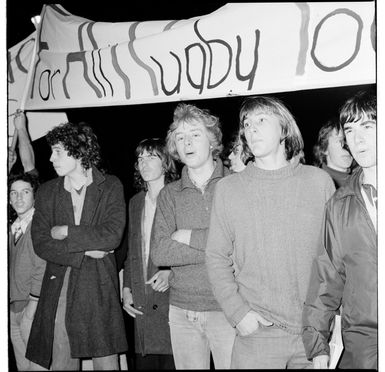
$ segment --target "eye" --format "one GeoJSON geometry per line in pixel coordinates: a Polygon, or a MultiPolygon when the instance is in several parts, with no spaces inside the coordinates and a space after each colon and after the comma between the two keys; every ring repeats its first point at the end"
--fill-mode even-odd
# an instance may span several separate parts
{"type": "Polygon", "coordinates": [[[10,197],[13,198],[15,198],[17,194],[17,192],[15,191],[11,191],[10,193],[10,197]]]}
{"type": "Polygon", "coordinates": [[[196,133],[195,134],[194,132],[193,137],[200,137],[200,133],[198,132],[196,133]]]}
{"type": "Polygon", "coordinates": [[[181,135],[177,135],[176,137],[176,141],[179,142],[183,141],[183,136],[181,135]]]}
{"type": "Polygon", "coordinates": [[[250,123],[246,122],[243,123],[244,128],[249,128],[250,127],[250,123]]]}

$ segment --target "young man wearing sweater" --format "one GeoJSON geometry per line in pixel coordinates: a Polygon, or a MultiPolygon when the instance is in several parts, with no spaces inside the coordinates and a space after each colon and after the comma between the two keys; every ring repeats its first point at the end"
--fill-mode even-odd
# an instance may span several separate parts
{"type": "Polygon", "coordinates": [[[326,172],[315,167],[301,164],[298,156],[303,148],[303,140],[294,118],[280,100],[270,97],[256,96],[245,100],[240,111],[240,135],[245,150],[255,157],[242,172],[234,174],[218,182],[213,202],[206,252],[208,274],[215,296],[231,324],[237,331],[232,354],[231,369],[261,369],[307,368],[312,365],[306,358],[301,336],[301,315],[309,281],[311,264],[316,254],[318,237],[320,233],[324,205],[335,190],[333,182],[326,172]]]}
{"type": "Polygon", "coordinates": [[[340,124],[343,130],[349,150],[359,167],[355,169],[348,182],[337,191],[326,205],[319,255],[314,263],[311,280],[303,314],[303,339],[309,360],[313,361],[314,368],[328,368],[330,350],[328,343],[330,332],[330,324],[334,318],[338,309],[342,304],[341,319],[344,350],[338,367],[342,369],[378,369],[378,325],[377,312],[378,308],[377,297],[378,290],[377,275],[377,154],[376,150],[377,106],[375,93],[370,91],[360,91],[345,102],[340,111],[340,124]]]}
{"type": "Polygon", "coordinates": [[[191,105],[179,104],[174,113],[174,120],[167,134],[167,147],[173,157],[185,164],[180,180],[167,184],[159,193],[151,241],[150,256],[156,266],[171,266],[171,273],[169,278],[170,292],[170,302],[169,319],[172,348],[176,369],[210,369],[210,351],[211,351],[216,369],[226,369],[230,367],[231,352],[235,335],[234,330],[226,319],[213,295],[208,279],[205,264],[205,249],[210,216],[211,203],[215,187],[218,181],[228,173],[218,156],[222,148],[221,140],[222,134],[219,125],[219,119],[208,112],[191,105]]]}
{"type": "Polygon", "coordinates": [[[31,328],[40,296],[41,287],[46,265],[46,262],[36,255],[33,247],[31,235],[31,226],[34,213],[34,195],[37,189],[39,183],[37,177],[27,173],[22,173],[9,176],[9,196],[10,204],[17,215],[16,219],[12,224],[9,233],[8,245],[9,249],[9,284],[10,306],[10,334],[16,361],[17,369],[21,371],[36,370],[46,370],[46,369],[30,361],[25,357],[26,349],[31,328]]]}

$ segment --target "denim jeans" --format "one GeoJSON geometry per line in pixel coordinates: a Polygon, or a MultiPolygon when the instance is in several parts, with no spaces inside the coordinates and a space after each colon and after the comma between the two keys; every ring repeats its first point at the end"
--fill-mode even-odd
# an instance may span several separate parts
{"type": "MultiPolygon", "coordinates": [[[[52,356],[52,363],[51,370],[68,370],[75,371],[80,369],[80,359],[71,357],[71,353],[69,340],[65,324],[66,299],[70,269],[67,269],[64,280],[58,304],[55,321],[54,336],[52,356]]],[[[119,362],[117,353],[104,357],[92,358],[94,370],[119,370],[119,362]]]]}
{"type": "Polygon", "coordinates": [[[24,310],[17,313],[10,311],[10,335],[14,351],[18,371],[44,371],[48,370],[39,365],[32,362],[25,357],[26,349],[31,328],[33,319],[29,319],[28,317],[24,316],[24,310]]]}
{"type": "Polygon", "coordinates": [[[235,334],[235,330],[229,323],[222,312],[216,311],[207,311],[199,312],[182,309],[176,306],[170,305],[169,316],[169,321],[172,347],[175,365],[176,369],[209,369],[210,365],[210,351],[211,351],[216,369],[229,369],[231,361],[231,354],[234,342],[235,334]]]}
{"type": "Polygon", "coordinates": [[[307,369],[312,368],[312,363],[308,361],[306,357],[301,335],[294,335],[289,333],[274,325],[270,327],[261,325],[256,331],[247,336],[240,336],[238,333],[235,339],[232,355],[231,368],[234,369],[307,369]]]}

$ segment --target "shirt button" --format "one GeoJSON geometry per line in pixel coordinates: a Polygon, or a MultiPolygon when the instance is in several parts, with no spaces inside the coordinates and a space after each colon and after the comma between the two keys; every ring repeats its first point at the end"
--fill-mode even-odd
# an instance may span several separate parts
{"type": "Polygon", "coordinates": [[[158,306],[159,305],[154,304],[153,307],[154,310],[157,310],[158,306]]]}

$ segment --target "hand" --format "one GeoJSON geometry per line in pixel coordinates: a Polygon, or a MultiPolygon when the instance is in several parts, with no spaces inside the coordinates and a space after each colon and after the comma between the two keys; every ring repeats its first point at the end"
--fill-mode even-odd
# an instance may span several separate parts
{"type": "Polygon", "coordinates": [[[171,271],[169,270],[160,270],[152,276],[152,278],[147,281],[146,280],[146,284],[151,284],[152,289],[155,291],[164,292],[169,288],[168,279],[169,276],[171,271]]]}
{"type": "Polygon", "coordinates": [[[190,243],[191,235],[192,230],[182,229],[178,230],[177,230],[171,235],[171,239],[187,245],[191,244],[190,243]]]}
{"type": "Polygon", "coordinates": [[[51,236],[52,238],[57,240],[61,240],[65,239],[68,235],[68,226],[66,225],[62,225],[64,226],[54,226],[51,230],[51,236]]]}
{"type": "Polygon", "coordinates": [[[136,318],[136,314],[141,315],[144,313],[136,309],[135,308],[133,305],[133,301],[132,294],[130,288],[124,287],[123,290],[123,308],[131,317],[136,318]]]}
{"type": "Polygon", "coordinates": [[[17,159],[17,154],[15,150],[11,150],[13,149],[10,146],[8,149],[8,166],[9,172],[15,163],[16,163],[17,159]]]}
{"type": "Polygon", "coordinates": [[[241,336],[246,336],[252,333],[258,329],[259,327],[259,323],[260,323],[265,326],[271,326],[274,324],[273,323],[267,320],[260,315],[256,312],[252,310],[250,310],[236,326],[241,336]]]}
{"type": "Polygon", "coordinates": [[[109,254],[109,252],[97,250],[92,250],[88,251],[85,251],[84,255],[88,256],[95,259],[101,259],[105,257],[109,254]]]}
{"type": "Polygon", "coordinates": [[[327,355],[320,355],[313,358],[313,369],[328,369],[329,360],[329,356],[327,355]]]}
{"type": "Polygon", "coordinates": [[[17,130],[26,129],[26,116],[24,112],[18,109],[16,112],[14,119],[14,125],[17,130]]]}

